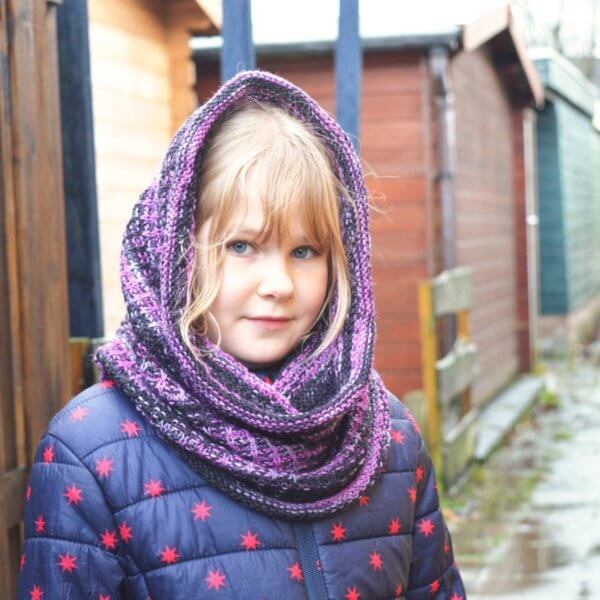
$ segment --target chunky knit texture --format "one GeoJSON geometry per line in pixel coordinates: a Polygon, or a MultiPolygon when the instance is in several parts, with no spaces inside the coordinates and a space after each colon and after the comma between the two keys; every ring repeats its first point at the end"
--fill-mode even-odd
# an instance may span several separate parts
{"type": "Polygon", "coordinates": [[[230,496],[262,512],[291,519],[309,519],[330,515],[354,502],[381,474],[389,445],[389,412],[386,392],[372,364],[375,337],[374,308],[371,278],[367,196],[360,165],[349,139],[336,122],[316,102],[290,82],[266,72],[250,71],[241,73],[223,85],[213,97],[191,115],[173,138],[157,177],[136,203],[124,236],[121,257],[121,282],[128,312],[113,341],[98,350],[96,356],[103,378],[114,381],[167,442],[171,443],[206,480],[230,496]],[[312,357],[328,326],[324,319],[316,325],[313,336],[286,359],[275,382],[271,386],[204,337],[195,341],[205,356],[200,363],[184,344],[178,330],[192,258],[199,166],[210,130],[235,106],[251,99],[276,104],[311,127],[326,145],[339,176],[356,206],[341,198],[340,215],[343,238],[351,273],[352,301],[342,332],[322,354],[312,357]]]}

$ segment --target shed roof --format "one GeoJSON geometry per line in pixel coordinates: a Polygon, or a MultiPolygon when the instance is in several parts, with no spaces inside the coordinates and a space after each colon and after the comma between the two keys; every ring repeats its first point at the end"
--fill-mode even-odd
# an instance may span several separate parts
{"type": "MultiPolygon", "coordinates": [[[[544,99],[544,89],[533,63],[527,53],[524,42],[518,32],[509,5],[504,5],[486,13],[478,19],[467,24],[455,24],[437,19],[433,25],[425,20],[417,20],[404,23],[397,27],[400,33],[393,35],[371,35],[360,38],[364,52],[382,52],[396,50],[427,48],[434,46],[445,46],[455,52],[462,50],[469,51],[485,45],[489,46],[494,63],[516,94],[527,101],[532,100],[537,107],[542,106],[544,99]]],[[[319,55],[333,53],[336,42],[335,38],[322,40],[298,41],[286,43],[255,43],[257,56],[276,56],[319,55]]],[[[221,37],[213,38],[193,38],[191,45],[193,54],[204,59],[219,56],[221,37]]]]}
{"type": "Polygon", "coordinates": [[[593,83],[571,62],[552,48],[541,48],[530,51],[530,56],[534,61],[546,89],[550,92],[550,96],[559,97],[578,108],[590,117],[594,115],[595,100],[600,98],[600,89],[593,83]]]}

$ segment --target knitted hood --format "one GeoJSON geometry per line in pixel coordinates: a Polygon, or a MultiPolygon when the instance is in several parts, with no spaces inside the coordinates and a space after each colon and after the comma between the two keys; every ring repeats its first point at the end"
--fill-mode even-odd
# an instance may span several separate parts
{"type": "Polygon", "coordinates": [[[389,420],[387,394],[373,366],[375,331],[373,295],[371,283],[367,196],[359,161],[349,139],[337,123],[308,95],[285,79],[260,71],[246,71],[225,83],[209,101],[195,111],[174,136],[157,176],[136,204],[124,235],[121,258],[121,281],[127,312],[114,340],[97,351],[96,358],[104,378],[114,380],[163,438],[171,443],[209,482],[231,496],[267,514],[298,519],[329,515],[355,501],[380,474],[389,444],[389,420]],[[319,322],[308,342],[287,357],[274,384],[270,385],[207,339],[197,340],[201,350],[211,350],[202,361],[197,361],[181,339],[178,323],[184,307],[186,283],[193,256],[194,219],[199,189],[199,167],[211,128],[234,106],[252,99],[277,105],[310,126],[324,143],[353,202],[341,198],[340,223],[351,276],[352,295],[349,312],[340,335],[319,356],[311,356],[326,332],[326,322],[319,322]]]}

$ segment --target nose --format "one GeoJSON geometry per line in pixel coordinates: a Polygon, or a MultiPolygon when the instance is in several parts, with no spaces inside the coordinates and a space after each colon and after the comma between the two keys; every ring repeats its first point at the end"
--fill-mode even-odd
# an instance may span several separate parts
{"type": "Polygon", "coordinates": [[[281,257],[276,257],[272,259],[265,261],[261,267],[260,280],[258,291],[259,295],[266,298],[270,297],[280,301],[288,299],[293,293],[294,289],[294,282],[285,259],[281,257]]]}

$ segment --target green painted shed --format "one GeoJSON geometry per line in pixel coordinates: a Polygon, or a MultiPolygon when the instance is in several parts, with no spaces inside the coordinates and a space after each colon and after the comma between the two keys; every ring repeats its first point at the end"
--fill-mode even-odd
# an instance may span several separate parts
{"type": "Polygon", "coordinates": [[[585,340],[595,329],[600,318],[600,133],[593,123],[594,107],[599,90],[569,61],[554,51],[541,50],[531,54],[546,89],[546,102],[537,119],[537,172],[539,215],[540,305],[541,318],[539,324],[540,349],[548,351],[565,350],[585,340]]]}

